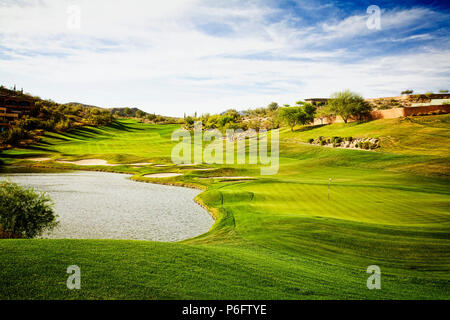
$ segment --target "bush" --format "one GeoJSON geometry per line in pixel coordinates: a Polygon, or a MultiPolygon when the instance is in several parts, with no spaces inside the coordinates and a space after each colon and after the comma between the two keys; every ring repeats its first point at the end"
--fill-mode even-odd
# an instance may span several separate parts
{"type": "Polygon", "coordinates": [[[366,149],[367,150],[371,149],[372,147],[372,143],[370,141],[366,141],[362,144],[362,148],[366,149]]]}
{"type": "Polygon", "coordinates": [[[310,144],[314,142],[314,140],[315,139],[312,138],[308,139],[308,143],[310,143],[310,144]]]}
{"type": "Polygon", "coordinates": [[[14,183],[8,182],[0,182],[0,238],[33,238],[42,235],[44,231],[50,231],[57,225],[56,218],[52,205],[51,199],[45,194],[36,193],[32,188],[24,188],[14,183]]]}
{"type": "Polygon", "coordinates": [[[352,142],[353,140],[353,138],[351,137],[346,137],[345,140],[346,141],[352,142]]]}
{"type": "Polygon", "coordinates": [[[5,144],[8,144],[13,145],[17,144],[20,140],[28,138],[28,134],[26,130],[25,130],[20,127],[13,127],[3,132],[0,136],[0,141],[5,144]]]}
{"type": "Polygon", "coordinates": [[[320,145],[322,146],[326,144],[326,141],[324,140],[320,140],[320,145]]]}

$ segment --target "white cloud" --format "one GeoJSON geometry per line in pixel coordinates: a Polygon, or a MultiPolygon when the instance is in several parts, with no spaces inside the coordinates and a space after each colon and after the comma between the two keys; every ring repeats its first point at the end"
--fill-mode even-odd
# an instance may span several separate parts
{"type": "MultiPolygon", "coordinates": [[[[436,51],[428,49],[412,54],[365,59],[351,63],[341,62],[354,53],[345,48],[313,49],[314,44],[349,38],[368,32],[363,15],[307,27],[297,27],[298,18],[286,13],[282,20],[269,21],[270,17],[282,14],[282,10],[252,3],[229,5],[225,7],[199,1],[87,1],[36,0],[0,6],[0,79],[9,84],[16,83],[33,93],[62,102],[77,101],[105,106],[139,106],[147,111],[180,116],[185,112],[218,112],[229,107],[247,107],[265,105],[272,101],[291,103],[310,96],[328,96],[331,92],[345,88],[351,88],[366,96],[393,94],[407,87],[427,90],[445,85],[448,80],[450,52],[444,50],[436,51]],[[67,7],[71,4],[79,4],[81,11],[81,29],[77,31],[66,29],[67,7]],[[202,31],[203,24],[226,25],[231,34],[216,35],[202,31]],[[253,59],[243,58],[253,55],[253,59]]],[[[393,29],[413,25],[421,16],[434,14],[425,8],[383,13],[382,28],[393,29]]]]}

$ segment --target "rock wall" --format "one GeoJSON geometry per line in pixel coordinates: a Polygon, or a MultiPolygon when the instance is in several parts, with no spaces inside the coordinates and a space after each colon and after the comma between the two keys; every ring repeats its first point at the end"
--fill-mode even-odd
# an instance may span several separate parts
{"type": "MultiPolygon", "coordinates": [[[[375,110],[370,113],[370,120],[383,119],[391,119],[409,116],[413,116],[433,114],[445,114],[450,113],[450,105],[429,105],[427,106],[410,107],[402,108],[396,108],[381,110],[375,110]]],[[[318,118],[314,118],[314,125],[328,124],[335,123],[344,123],[343,119],[339,116],[332,116],[334,117],[318,118]]],[[[349,119],[348,122],[352,122],[357,121],[356,119],[349,119]]]]}

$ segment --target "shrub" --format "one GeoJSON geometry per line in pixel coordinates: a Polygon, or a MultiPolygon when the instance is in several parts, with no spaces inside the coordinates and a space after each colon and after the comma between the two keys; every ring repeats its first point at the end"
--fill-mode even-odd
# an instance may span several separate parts
{"type": "Polygon", "coordinates": [[[314,139],[313,138],[309,138],[311,139],[308,139],[308,143],[311,143],[309,144],[313,143],[314,139]]]}
{"type": "Polygon", "coordinates": [[[365,141],[362,145],[363,148],[367,150],[371,149],[372,143],[368,141],[365,141]]]}
{"type": "Polygon", "coordinates": [[[6,144],[14,145],[16,144],[22,139],[28,138],[28,133],[23,128],[19,127],[13,127],[3,132],[0,136],[0,141],[6,144]]]}
{"type": "Polygon", "coordinates": [[[346,137],[345,140],[346,141],[352,142],[353,140],[353,138],[351,137],[346,137]]]}
{"type": "Polygon", "coordinates": [[[326,144],[326,141],[324,140],[320,140],[320,145],[322,146],[326,144]]]}
{"type": "Polygon", "coordinates": [[[53,210],[50,198],[45,194],[36,193],[32,188],[24,188],[14,183],[8,182],[0,182],[0,238],[33,238],[42,235],[44,231],[50,231],[57,225],[56,216],[53,210]]]}

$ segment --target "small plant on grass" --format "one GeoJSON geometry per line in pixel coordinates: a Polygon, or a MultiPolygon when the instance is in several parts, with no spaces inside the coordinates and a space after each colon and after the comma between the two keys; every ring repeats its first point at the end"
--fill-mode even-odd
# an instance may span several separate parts
{"type": "Polygon", "coordinates": [[[56,219],[57,217],[54,212],[51,199],[45,194],[36,193],[32,188],[24,188],[14,183],[8,182],[0,182],[0,238],[33,238],[41,235],[46,231],[51,231],[57,224],[56,219]]]}
{"type": "Polygon", "coordinates": [[[363,148],[366,150],[368,150],[372,149],[373,145],[370,141],[365,141],[363,144],[363,148]]]}
{"type": "Polygon", "coordinates": [[[312,139],[311,137],[309,140],[308,138],[308,143],[312,144],[314,141],[313,137],[312,139]]]}

